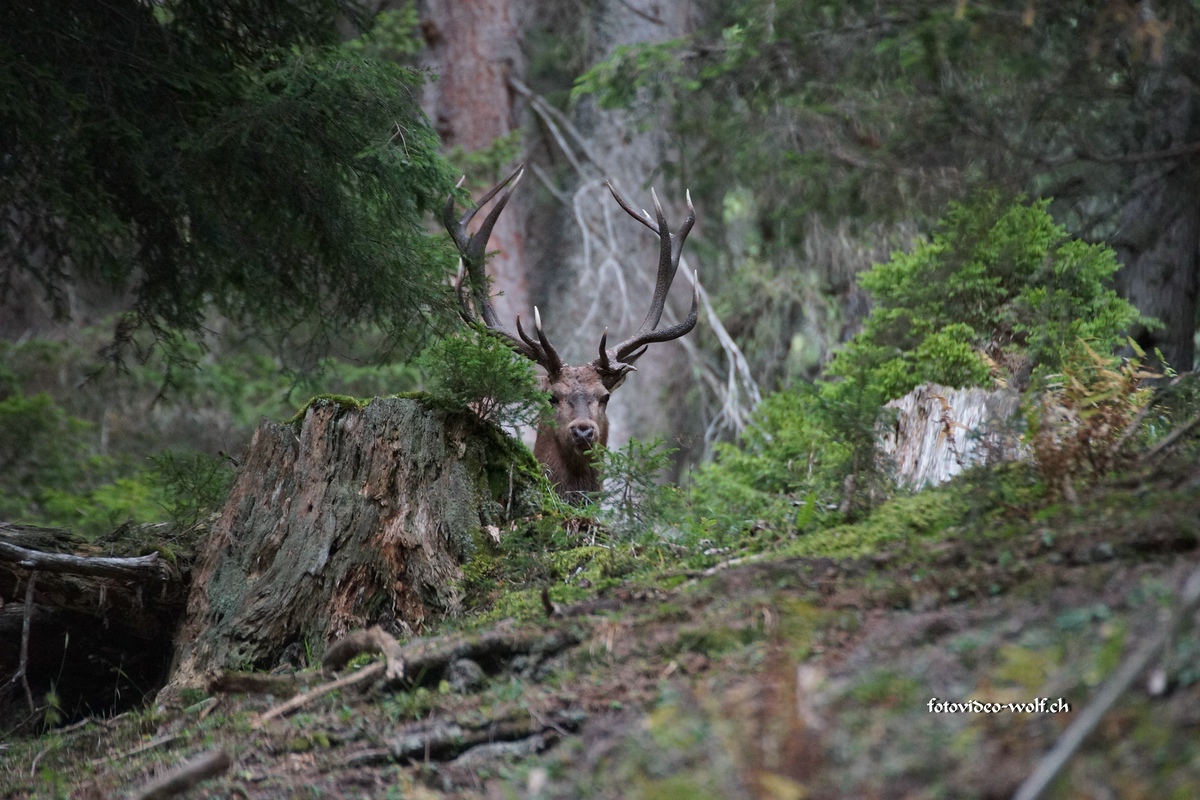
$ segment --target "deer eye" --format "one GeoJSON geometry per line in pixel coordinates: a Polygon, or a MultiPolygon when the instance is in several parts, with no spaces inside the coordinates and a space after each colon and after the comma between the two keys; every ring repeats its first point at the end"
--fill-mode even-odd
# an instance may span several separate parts
{"type": "Polygon", "coordinates": [[[548,399],[551,405],[558,405],[561,401],[561,397],[552,394],[548,399]]]}
{"type": "Polygon", "coordinates": [[[610,394],[607,393],[599,398],[599,404],[607,404],[610,398],[610,394]]]}

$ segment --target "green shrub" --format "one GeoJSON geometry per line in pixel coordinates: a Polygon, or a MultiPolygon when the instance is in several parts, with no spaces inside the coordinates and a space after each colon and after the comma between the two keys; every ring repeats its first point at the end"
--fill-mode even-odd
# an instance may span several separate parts
{"type": "Polygon", "coordinates": [[[426,391],[433,402],[455,409],[470,408],[482,419],[510,428],[532,423],[550,411],[546,394],[541,388],[532,363],[513,352],[506,343],[494,335],[475,327],[469,327],[437,341],[424,351],[418,359],[418,365],[427,377],[426,391]]]}
{"type": "Polygon", "coordinates": [[[876,300],[861,332],[831,360],[823,379],[811,387],[779,392],[766,398],[737,446],[718,447],[714,462],[694,472],[689,501],[703,528],[725,533],[763,526],[832,518],[825,512],[831,505],[851,515],[886,495],[891,487],[874,452],[880,425],[886,422],[883,405],[925,382],[957,387],[1020,383],[1031,375],[1041,384],[1089,346],[1107,354],[1123,342],[1124,331],[1135,322],[1150,323],[1107,285],[1119,265],[1111,248],[1073,240],[1048,216],[1047,200],[1003,206],[996,194],[986,194],[965,205],[953,204],[931,238],[860,275],[859,282],[876,300]]]}
{"type": "Polygon", "coordinates": [[[688,496],[692,514],[701,521],[711,521],[715,526],[704,526],[719,540],[758,525],[779,526],[794,524],[799,517],[808,518],[815,512],[814,503],[827,504],[841,489],[838,475],[852,456],[849,445],[837,438],[815,387],[805,387],[798,391],[780,391],[764,398],[738,445],[717,445],[713,461],[693,471],[688,496]]]}
{"type": "Polygon", "coordinates": [[[826,374],[843,378],[865,369],[886,400],[898,398],[922,383],[938,383],[956,388],[1014,381],[1012,364],[1029,365],[1043,374],[1058,370],[1078,340],[1088,342],[1099,351],[1109,352],[1123,344],[1125,332],[1134,322],[1150,323],[1108,285],[1119,266],[1111,247],[1074,240],[1047,213],[1048,200],[1002,206],[997,194],[986,193],[967,205],[952,204],[931,239],[858,276],[860,285],[871,293],[876,304],[859,334],[833,360],[826,374]]]}
{"type": "Polygon", "coordinates": [[[10,385],[8,396],[0,400],[0,489],[0,519],[35,519],[48,491],[60,491],[85,478],[87,471],[88,448],[82,440],[91,426],[69,414],[45,392],[27,396],[10,385]]]}

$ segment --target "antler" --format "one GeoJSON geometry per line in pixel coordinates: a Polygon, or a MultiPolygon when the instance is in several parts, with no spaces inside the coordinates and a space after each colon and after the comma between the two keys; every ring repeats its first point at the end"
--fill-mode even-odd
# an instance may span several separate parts
{"type": "MultiPolygon", "coordinates": [[[[500,215],[524,174],[522,164],[510,175],[490,190],[460,218],[456,220],[454,195],[448,197],[443,212],[443,223],[450,234],[460,254],[460,271],[456,286],[461,308],[460,313],[467,323],[481,323],[489,330],[503,339],[516,351],[543,367],[552,375],[562,370],[563,362],[543,331],[538,308],[534,309],[536,342],[524,332],[518,315],[516,319],[517,336],[512,334],[500,323],[491,300],[488,280],[484,269],[488,239],[500,215]],[[475,233],[468,236],[467,229],[479,210],[506,186],[508,187],[475,233]],[[463,285],[464,278],[469,278],[471,295],[470,301],[463,285]],[[471,309],[472,302],[480,317],[471,309]]],[[[462,187],[465,176],[458,183],[456,188],[462,187]]]]}
{"type": "Polygon", "coordinates": [[[688,215],[676,235],[670,232],[660,203],[652,188],[651,192],[657,219],[657,223],[643,210],[640,215],[620,196],[611,182],[605,182],[614,198],[627,213],[657,235],[660,240],[660,257],[655,289],[648,313],[636,333],[611,349],[607,348],[607,328],[602,336],[599,347],[599,356],[594,363],[611,388],[619,385],[629,371],[635,370],[634,362],[641,357],[652,343],[668,341],[682,337],[694,328],[698,319],[699,283],[695,275],[692,305],[689,314],[682,322],[662,330],[656,330],[664,309],[667,295],[675,277],[684,242],[696,220],[696,214],[688,191],[687,195],[688,215]]]}

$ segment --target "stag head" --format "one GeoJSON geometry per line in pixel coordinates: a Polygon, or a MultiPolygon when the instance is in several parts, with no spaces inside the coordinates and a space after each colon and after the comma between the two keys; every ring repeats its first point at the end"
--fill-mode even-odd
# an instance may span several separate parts
{"type": "Polygon", "coordinates": [[[539,310],[534,308],[534,336],[527,335],[517,315],[515,336],[500,323],[492,304],[485,268],[486,248],[492,229],[523,175],[523,166],[492,188],[460,218],[456,216],[453,195],[446,202],[442,219],[461,256],[461,269],[456,287],[464,320],[473,324],[481,324],[519,353],[545,369],[543,388],[549,392],[553,414],[538,425],[534,453],[559,495],[573,502],[600,488],[601,480],[592,456],[594,447],[607,445],[608,423],[606,408],[611,392],[620,387],[650,344],[681,338],[695,327],[698,317],[699,283],[695,280],[690,313],[680,324],[657,330],[678,267],[683,244],[696,219],[689,192],[687,196],[688,216],[676,234],[671,234],[660,203],[652,190],[655,219],[643,210],[639,215],[608,182],[608,188],[620,207],[659,237],[660,249],[656,286],[647,315],[634,335],[609,348],[607,328],[600,339],[598,357],[585,365],[571,366],[563,361],[543,331],[539,310]],[[504,191],[474,234],[466,232],[477,213],[499,193],[504,191]]]}

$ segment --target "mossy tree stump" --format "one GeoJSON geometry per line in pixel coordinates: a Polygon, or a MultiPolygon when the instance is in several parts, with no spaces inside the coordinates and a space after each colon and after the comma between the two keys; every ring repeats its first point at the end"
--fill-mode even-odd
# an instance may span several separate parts
{"type": "Polygon", "coordinates": [[[339,399],[317,399],[291,423],[264,422],[256,431],[230,495],[196,561],[186,614],[178,637],[173,687],[196,686],[216,670],[274,667],[288,653],[320,654],[325,644],[353,629],[377,623],[392,631],[419,630],[427,618],[455,614],[461,601],[455,584],[485,525],[497,525],[530,488],[525,469],[533,463],[527,451],[497,429],[480,424],[473,416],[429,409],[417,399],[379,398],[365,406],[339,399]]]}

